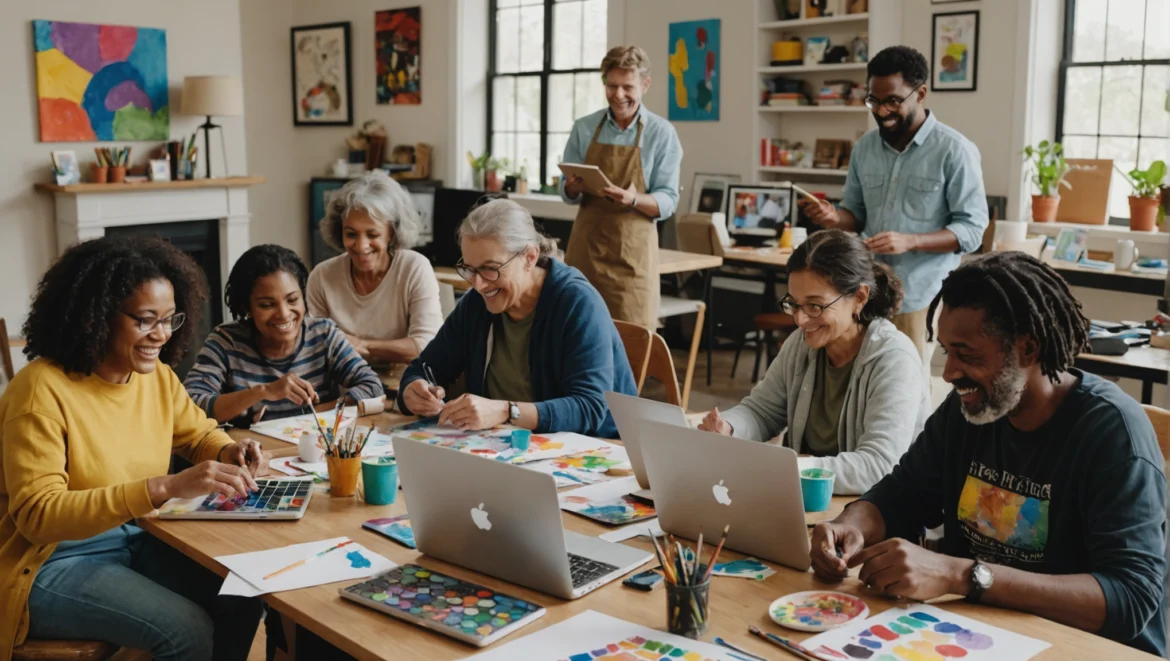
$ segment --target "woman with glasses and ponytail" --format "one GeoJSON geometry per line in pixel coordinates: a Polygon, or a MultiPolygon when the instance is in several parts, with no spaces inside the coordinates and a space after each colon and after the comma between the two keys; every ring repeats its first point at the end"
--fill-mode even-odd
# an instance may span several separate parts
{"type": "Polygon", "coordinates": [[[579,271],[552,257],[555,247],[552,240],[538,233],[527,210],[511,200],[494,200],[473,209],[457,231],[463,257],[455,268],[475,288],[463,297],[432,340],[402,376],[398,407],[407,414],[438,417],[439,423],[473,431],[507,423],[542,433],[566,431],[615,439],[617,432],[603,395],[607,390],[635,396],[636,387],[622,341],[599,293],[579,271]],[[445,390],[464,375],[466,393],[447,401],[445,390]]]}
{"type": "Polygon", "coordinates": [[[916,347],[891,321],[902,300],[901,283],[887,266],[876,261],[860,239],[838,230],[824,230],[813,234],[794,251],[788,263],[789,292],[780,303],[784,311],[792,316],[800,328],[788,337],[763,379],[739,405],[721,414],[717,408],[707,414],[699,428],[751,440],[767,441],[786,431],[784,444],[810,459],[801,459],[801,468],[820,467],[835,471],[834,493],[845,495],[864,493],[891,470],[922,429],[930,410],[930,395],[916,347]]]}

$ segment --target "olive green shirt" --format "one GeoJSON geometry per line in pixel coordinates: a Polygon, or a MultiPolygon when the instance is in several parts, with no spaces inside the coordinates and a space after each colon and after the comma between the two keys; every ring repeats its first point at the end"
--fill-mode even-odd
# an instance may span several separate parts
{"type": "Polygon", "coordinates": [[[533,402],[529,358],[530,336],[535,313],[530,314],[520,321],[515,321],[506,313],[500,315],[493,324],[493,335],[492,350],[485,378],[485,393],[489,399],[515,402],[533,402]]]}
{"type": "Polygon", "coordinates": [[[806,426],[804,431],[802,451],[813,456],[836,456],[839,451],[838,435],[840,414],[845,400],[854,361],[851,361],[840,367],[835,367],[830,364],[825,349],[817,351],[815,382],[806,426]]]}

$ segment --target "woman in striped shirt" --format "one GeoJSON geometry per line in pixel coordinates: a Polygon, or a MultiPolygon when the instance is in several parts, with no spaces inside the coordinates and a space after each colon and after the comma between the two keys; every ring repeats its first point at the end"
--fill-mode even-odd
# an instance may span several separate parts
{"type": "Polygon", "coordinates": [[[383,387],[376,374],[347,341],[344,334],[332,320],[307,316],[304,295],[308,271],[294,252],[280,246],[269,244],[252,247],[242,255],[232,269],[225,290],[225,301],[235,321],[219,325],[209,336],[183,383],[193,400],[220,423],[242,418],[248,422],[299,414],[307,404],[336,399],[344,387],[351,398],[362,399],[383,396],[383,387]]]}

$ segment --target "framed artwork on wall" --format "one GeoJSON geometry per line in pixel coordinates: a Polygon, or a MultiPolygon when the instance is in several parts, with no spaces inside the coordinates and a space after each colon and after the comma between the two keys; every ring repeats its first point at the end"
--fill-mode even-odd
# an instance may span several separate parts
{"type": "Polygon", "coordinates": [[[979,45],[979,11],[964,11],[935,14],[933,18],[931,63],[931,91],[976,91],[979,45]]]}
{"type": "Polygon", "coordinates": [[[673,23],[669,24],[668,83],[668,118],[672,121],[719,121],[720,87],[719,71],[721,62],[720,18],[673,23]]]}
{"type": "Polygon", "coordinates": [[[290,47],[293,85],[294,126],[353,126],[350,38],[350,22],[291,27],[290,47]]]}
{"type": "Polygon", "coordinates": [[[710,213],[723,211],[727,189],[730,184],[739,183],[741,178],[736,174],[723,174],[701,173],[697,172],[694,176],[691,198],[690,209],[691,213],[710,213]]]}
{"type": "Polygon", "coordinates": [[[375,13],[376,87],[376,103],[381,104],[414,105],[421,104],[421,73],[420,62],[421,6],[380,11],[375,13]]]}

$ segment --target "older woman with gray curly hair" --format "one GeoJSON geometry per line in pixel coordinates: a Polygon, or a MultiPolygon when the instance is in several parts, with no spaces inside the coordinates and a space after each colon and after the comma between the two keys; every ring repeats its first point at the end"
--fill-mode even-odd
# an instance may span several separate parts
{"type": "Polygon", "coordinates": [[[307,301],[310,315],[331,318],[341,328],[360,355],[374,366],[411,362],[434,337],[443,321],[437,280],[428,259],[411,249],[418,236],[418,214],[407,191],[383,171],[373,171],[353,180],[340,189],[329,202],[320,230],[325,241],[343,253],[316,266],[308,278],[307,301]]]}

